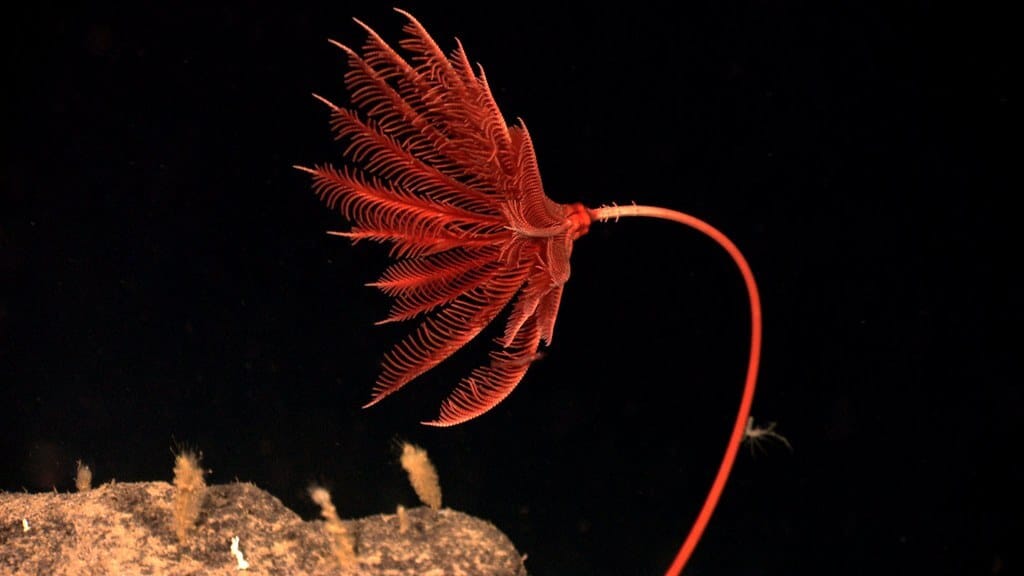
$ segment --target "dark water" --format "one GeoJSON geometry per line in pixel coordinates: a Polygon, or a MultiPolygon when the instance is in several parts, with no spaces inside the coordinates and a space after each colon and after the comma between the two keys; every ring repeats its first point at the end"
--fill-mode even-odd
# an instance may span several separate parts
{"type": "MultiPolygon", "coordinates": [[[[389,302],[365,284],[388,263],[386,250],[324,235],[346,225],[316,199],[296,165],[341,160],[314,92],[344,104],[344,59],[327,37],[358,47],[363,37],[354,16],[396,41],[403,19],[386,7],[337,2],[305,7],[195,4],[154,7],[21,8],[5,16],[5,98],[0,311],[0,490],[70,490],[78,458],[91,465],[97,481],[170,479],[175,450],[199,449],[212,482],[254,481],[306,517],[316,516],[305,490],[314,481],[330,487],[342,516],[366,515],[416,503],[397,461],[399,441],[425,446],[440,471],[446,505],[492,520],[526,553],[531,574],[655,574],[663,571],[690,526],[718,464],[739,399],[749,328],[744,288],[732,264],[714,243],[672,223],[629,221],[599,225],[578,242],[553,344],[510,398],[482,418],[450,430],[424,427],[455,382],[486,358],[486,338],[372,409],[364,410],[382,354],[412,326],[376,327],[389,302]]],[[[1021,528],[1020,459],[1013,450],[1021,416],[1013,211],[1009,206],[1009,113],[1020,105],[1010,88],[1009,19],[999,13],[948,13],[932,7],[805,7],[782,3],[716,3],[671,14],[632,3],[566,10],[520,4],[458,8],[405,3],[447,50],[456,35],[483,66],[504,115],[530,126],[548,196],[559,202],[655,204],[690,212],[727,232],[746,254],[761,284],[766,326],[763,368],[753,414],[762,424],[774,420],[795,450],[742,451],[723,501],[690,565],[690,574],[1002,574],[1024,562],[1009,534],[1021,528]]]]}

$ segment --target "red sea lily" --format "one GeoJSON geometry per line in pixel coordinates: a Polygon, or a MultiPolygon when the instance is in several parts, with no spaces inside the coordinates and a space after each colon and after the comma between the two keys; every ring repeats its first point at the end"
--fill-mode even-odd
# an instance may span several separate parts
{"type": "Polygon", "coordinates": [[[373,285],[395,300],[386,323],[423,317],[416,330],[387,353],[369,407],[457,352],[511,305],[506,324],[487,365],[473,369],[442,404],[438,418],[425,424],[448,427],[475,418],[500,403],[520,382],[537,354],[541,340],[549,345],[565,283],[568,279],[573,242],[588,231],[591,222],[630,216],[646,216],[672,220],[701,231],[719,243],[736,262],[747,286],[752,317],[752,336],[746,383],[735,423],[720,469],[703,507],[667,574],[679,574],[699,539],[719,499],[744,435],[755,386],[761,339],[761,312],[756,284],[745,258],[727,237],[703,221],[671,209],[645,206],[615,206],[589,209],[580,204],[559,205],[545,196],[531,141],[524,124],[507,125],[489,89],[483,70],[472,67],[461,45],[446,56],[418,21],[399,9],[408,21],[404,29],[408,36],[398,44],[410,55],[407,60],[365,24],[368,37],[361,53],[331,41],[347,53],[350,67],[345,77],[353,108],[342,108],[317,95],[331,109],[333,130],[345,146],[349,166],[339,169],[326,165],[298,169],[312,174],[317,195],[354,224],[349,232],[331,232],[357,241],[365,239],[390,244],[395,261],[373,285]]]}

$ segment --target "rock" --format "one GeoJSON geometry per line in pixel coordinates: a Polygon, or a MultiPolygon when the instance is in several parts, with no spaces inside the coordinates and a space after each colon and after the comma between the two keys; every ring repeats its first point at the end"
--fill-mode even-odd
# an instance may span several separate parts
{"type": "Polygon", "coordinates": [[[407,510],[408,529],[401,533],[396,514],[382,514],[342,523],[356,537],[357,569],[343,569],[333,554],[323,520],[305,521],[270,494],[248,483],[209,486],[196,523],[184,544],[180,544],[172,525],[172,485],[163,482],[112,483],[83,492],[30,494],[0,493],[0,573],[7,575],[194,575],[328,575],[348,574],[400,576],[483,575],[527,576],[522,558],[508,538],[492,524],[453,510],[422,507],[407,510]],[[239,537],[238,549],[250,567],[240,572],[238,559],[231,551],[232,538],[239,537]]]}

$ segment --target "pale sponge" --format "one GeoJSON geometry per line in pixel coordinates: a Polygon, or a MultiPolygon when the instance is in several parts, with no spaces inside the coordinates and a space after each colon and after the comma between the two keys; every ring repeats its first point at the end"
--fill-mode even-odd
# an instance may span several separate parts
{"type": "Polygon", "coordinates": [[[330,538],[330,544],[337,560],[342,567],[349,568],[357,564],[354,539],[341,521],[328,491],[324,487],[314,486],[309,489],[310,497],[321,509],[321,514],[326,522],[325,526],[330,538]]]}
{"type": "Polygon", "coordinates": [[[441,490],[436,470],[430,461],[425,450],[407,442],[403,444],[400,460],[402,467],[406,470],[411,484],[421,502],[436,510],[441,508],[441,490]]]}
{"type": "Polygon", "coordinates": [[[189,452],[183,452],[175,458],[174,476],[173,523],[175,532],[180,542],[185,541],[198,516],[207,488],[204,477],[204,472],[200,466],[198,457],[189,452]]]}
{"type": "Polygon", "coordinates": [[[76,464],[76,477],[75,482],[77,491],[82,492],[90,490],[92,486],[92,472],[89,466],[85,465],[79,460],[76,464]]]}

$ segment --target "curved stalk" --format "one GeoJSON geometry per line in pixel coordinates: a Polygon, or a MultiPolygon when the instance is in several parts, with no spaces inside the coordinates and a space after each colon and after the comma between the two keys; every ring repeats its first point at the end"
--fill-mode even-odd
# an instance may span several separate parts
{"type": "Polygon", "coordinates": [[[705,529],[724,489],[744,436],[755,389],[760,356],[762,333],[762,317],[759,293],[753,274],[745,258],[733,242],[721,232],[704,221],[681,212],[659,207],[630,205],[604,207],[588,210],[592,219],[601,221],[616,220],[622,217],[642,216],[670,220],[693,228],[713,239],[727,251],[738,267],[746,285],[749,297],[751,316],[751,341],[748,368],[741,401],[731,435],[722,461],[715,479],[696,520],[665,576],[678,576],[682,571],[705,529]]]}

